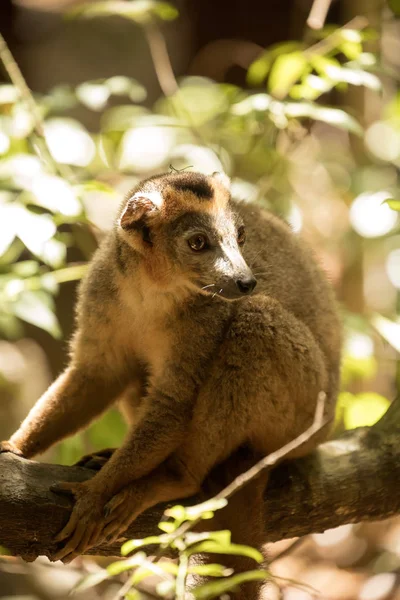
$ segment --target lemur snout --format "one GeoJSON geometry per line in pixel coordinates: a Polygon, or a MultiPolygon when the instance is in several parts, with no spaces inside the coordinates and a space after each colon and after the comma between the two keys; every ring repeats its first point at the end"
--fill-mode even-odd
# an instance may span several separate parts
{"type": "Polygon", "coordinates": [[[248,294],[252,292],[255,288],[257,284],[257,280],[253,277],[246,277],[248,278],[244,278],[236,280],[236,283],[237,287],[242,294],[248,294]]]}

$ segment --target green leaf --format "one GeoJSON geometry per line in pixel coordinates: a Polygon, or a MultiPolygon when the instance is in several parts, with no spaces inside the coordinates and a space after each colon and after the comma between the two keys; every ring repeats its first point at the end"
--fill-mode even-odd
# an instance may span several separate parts
{"type": "Polygon", "coordinates": [[[162,597],[166,596],[170,598],[175,589],[175,580],[164,580],[157,584],[156,587],[157,594],[162,597]]]}
{"type": "Polygon", "coordinates": [[[371,426],[375,424],[383,415],[386,411],[390,403],[387,399],[379,394],[372,392],[368,392],[358,394],[352,397],[350,401],[347,399],[347,406],[345,406],[343,418],[346,429],[353,429],[358,427],[371,426]]]}
{"type": "MultiPolygon", "coordinates": [[[[225,498],[221,498],[217,499],[213,497],[212,499],[196,505],[186,508],[186,515],[189,520],[195,520],[198,518],[205,518],[204,515],[205,514],[219,510],[227,506],[228,502],[225,498]]],[[[206,518],[210,518],[208,515],[206,518]]]]}
{"type": "Polygon", "coordinates": [[[132,569],[142,564],[147,557],[147,555],[143,552],[137,552],[136,554],[129,558],[125,560],[117,561],[107,566],[107,573],[112,576],[120,575],[119,574],[132,569]]]}
{"type": "Polygon", "coordinates": [[[26,261],[21,261],[12,266],[12,272],[19,276],[23,278],[32,276],[37,274],[39,270],[39,263],[34,260],[24,260],[26,261]]]}
{"type": "Polygon", "coordinates": [[[13,304],[13,311],[15,315],[21,319],[38,327],[46,331],[55,338],[61,338],[61,331],[56,317],[53,311],[52,301],[49,295],[42,291],[33,292],[27,291],[21,293],[13,304]]]}
{"type": "Polygon", "coordinates": [[[141,593],[137,590],[135,590],[131,589],[130,591],[125,594],[125,600],[142,600],[143,597],[141,593]]]}
{"type": "Polygon", "coordinates": [[[339,50],[346,55],[348,59],[353,60],[357,60],[362,52],[362,46],[361,42],[354,41],[349,39],[345,40],[338,45],[339,50]]]}
{"type": "Polygon", "coordinates": [[[175,531],[177,527],[178,526],[174,523],[166,521],[163,521],[158,524],[158,528],[165,532],[169,534],[175,531]]]}
{"type": "Polygon", "coordinates": [[[172,507],[165,510],[164,515],[171,518],[182,521],[186,518],[186,514],[187,512],[185,508],[181,505],[177,505],[172,507]]]}
{"type": "Polygon", "coordinates": [[[268,571],[260,570],[254,570],[232,576],[227,579],[222,580],[205,584],[194,589],[193,593],[196,599],[203,600],[220,597],[224,593],[228,592],[243,583],[250,581],[264,580],[271,577],[268,571]]]}
{"type": "Polygon", "coordinates": [[[134,2],[126,2],[122,0],[111,0],[106,2],[86,3],[68,12],[68,16],[71,18],[83,17],[81,18],[91,18],[105,16],[112,16],[116,15],[133,21],[139,24],[144,24],[148,22],[155,16],[168,21],[175,19],[179,14],[177,9],[169,3],[152,0],[137,0],[134,2]]]}
{"type": "Polygon", "coordinates": [[[388,199],[383,202],[387,204],[391,209],[395,211],[400,212],[400,200],[394,199],[388,199]]]}
{"type": "Polygon", "coordinates": [[[263,560],[263,557],[261,553],[254,548],[248,546],[235,544],[222,544],[212,540],[208,540],[196,545],[190,547],[185,551],[190,555],[204,552],[208,553],[223,554],[245,556],[251,558],[260,564],[263,560]]]}
{"type": "Polygon", "coordinates": [[[248,85],[253,86],[257,86],[261,85],[266,78],[270,69],[272,62],[272,58],[269,52],[267,51],[251,64],[248,70],[247,75],[247,81],[248,85]]]}
{"type": "Polygon", "coordinates": [[[163,543],[164,536],[150,536],[145,538],[141,539],[130,540],[124,543],[121,548],[121,552],[122,556],[126,556],[132,552],[140,547],[150,545],[163,543]]]}
{"type": "Polygon", "coordinates": [[[268,84],[270,92],[277,98],[282,98],[286,96],[292,86],[305,72],[308,67],[308,62],[304,55],[301,51],[297,51],[291,53],[279,56],[273,64],[269,77],[268,84]]]}
{"type": "Polygon", "coordinates": [[[389,7],[396,16],[400,16],[400,0],[388,0],[388,3],[389,7]]]}
{"type": "Polygon", "coordinates": [[[2,84],[0,87],[0,104],[12,104],[16,103],[19,99],[20,95],[18,89],[14,85],[8,84],[2,84]]]}
{"type": "Polygon", "coordinates": [[[363,134],[363,130],[360,124],[352,117],[344,111],[339,109],[315,105],[311,103],[300,102],[298,103],[285,103],[284,108],[285,114],[289,117],[299,118],[300,117],[307,117],[325,122],[360,136],[363,134]]]}
{"type": "Polygon", "coordinates": [[[106,570],[102,569],[101,570],[84,577],[83,579],[79,581],[73,589],[73,593],[78,593],[84,591],[93,587],[104,581],[110,577],[109,573],[106,570]]]}
{"type": "Polygon", "coordinates": [[[384,339],[396,350],[400,353],[400,323],[395,322],[388,319],[380,315],[374,315],[371,319],[371,323],[384,339]]]}
{"type": "Polygon", "coordinates": [[[203,576],[216,577],[225,577],[231,575],[233,571],[232,569],[229,569],[224,566],[219,564],[210,563],[208,564],[195,565],[188,568],[188,573],[195,574],[203,576]]]}
{"type": "Polygon", "coordinates": [[[110,96],[110,91],[103,81],[101,83],[95,82],[86,82],[80,85],[76,89],[76,94],[81,103],[85,105],[88,108],[94,111],[102,111],[105,107],[110,96]]]}

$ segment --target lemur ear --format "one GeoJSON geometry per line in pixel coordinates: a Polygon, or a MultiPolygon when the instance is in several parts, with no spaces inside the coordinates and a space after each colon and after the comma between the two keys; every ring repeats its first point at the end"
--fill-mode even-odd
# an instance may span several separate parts
{"type": "Polygon", "coordinates": [[[215,179],[222,185],[229,190],[231,182],[229,177],[223,172],[214,172],[211,176],[215,179]]]}
{"type": "Polygon", "coordinates": [[[130,198],[128,200],[119,219],[119,224],[123,230],[137,229],[140,221],[144,219],[146,215],[154,212],[160,209],[163,203],[162,195],[158,192],[154,191],[154,192],[143,193],[139,192],[135,194],[130,198]]]}

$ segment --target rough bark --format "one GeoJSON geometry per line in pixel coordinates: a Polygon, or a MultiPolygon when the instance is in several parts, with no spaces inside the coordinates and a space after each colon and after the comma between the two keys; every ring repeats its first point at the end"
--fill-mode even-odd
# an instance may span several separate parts
{"type": "MultiPolygon", "coordinates": [[[[395,402],[380,422],[373,427],[348,432],[338,439],[322,444],[312,455],[281,464],[272,471],[265,493],[265,542],[319,532],[346,523],[383,519],[400,513],[400,402],[395,402]]],[[[42,555],[50,556],[55,549],[54,536],[67,521],[71,505],[70,501],[49,491],[50,485],[59,481],[82,481],[94,475],[86,468],[44,464],[22,459],[10,454],[2,454],[0,458],[0,543],[13,553],[27,558],[42,555]]],[[[155,534],[163,509],[161,505],[145,512],[130,527],[128,536],[138,538],[155,534]]],[[[119,555],[118,546],[103,546],[93,549],[92,554],[119,555]]],[[[184,501],[189,504],[197,499],[184,501]]]]}

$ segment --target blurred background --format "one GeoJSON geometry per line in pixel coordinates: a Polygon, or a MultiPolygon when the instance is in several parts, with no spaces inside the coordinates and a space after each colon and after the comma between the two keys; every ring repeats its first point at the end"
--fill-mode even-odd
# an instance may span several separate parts
{"type": "MultiPolygon", "coordinates": [[[[296,233],[309,241],[335,288],[342,312],[345,336],[342,377],[335,432],[375,423],[400,389],[400,177],[400,2],[396,0],[246,0],[179,0],[169,3],[150,0],[112,0],[82,4],[72,0],[0,0],[0,188],[0,439],[7,439],[43,391],[66,364],[68,343],[72,331],[76,286],[125,193],[141,178],[170,169],[192,168],[207,173],[224,169],[231,177],[234,196],[259,203],[288,220],[296,233]],[[28,87],[19,79],[18,64],[28,87]]],[[[400,599],[400,519],[382,523],[346,526],[310,537],[271,564],[277,583],[266,587],[264,598],[352,600],[400,599]]],[[[0,597],[63,599],[83,573],[92,572],[105,560],[77,559],[71,567],[51,566],[43,558],[30,567],[15,559],[0,560],[0,597]]],[[[112,410],[87,430],[48,452],[41,460],[71,464],[91,450],[120,444],[125,428],[118,412],[112,410]]],[[[119,588],[114,581],[100,589],[81,592],[83,598],[114,598],[119,588]]],[[[281,552],[287,541],[270,547],[271,558],[281,552]]]]}

